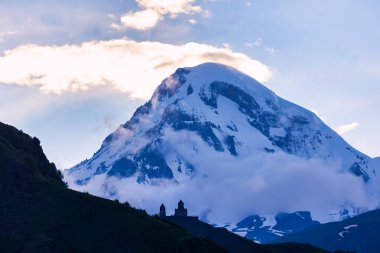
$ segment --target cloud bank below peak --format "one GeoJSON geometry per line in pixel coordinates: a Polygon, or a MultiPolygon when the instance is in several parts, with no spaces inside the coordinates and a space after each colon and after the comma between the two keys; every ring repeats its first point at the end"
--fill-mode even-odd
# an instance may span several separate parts
{"type": "Polygon", "coordinates": [[[230,49],[192,42],[181,45],[168,44],[157,42],[139,42],[127,39],[105,41],[93,41],[80,44],[72,44],[60,46],[41,46],[32,44],[20,46],[4,52],[3,56],[0,56],[0,68],[2,72],[0,83],[12,85],[29,86],[38,86],[42,92],[61,94],[67,92],[85,91],[97,86],[111,86],[116,89],[129,94],[131,98],[145,99],[149,98],[158,84],[166,77],[173,73],[179,67],[191,67],[206,62],[216,62],[229,65],[255,78],[262,83],[269,80],[272,74],[270,68],[262,63],[249,57],[244,54],[235,52],[230,49]]]}

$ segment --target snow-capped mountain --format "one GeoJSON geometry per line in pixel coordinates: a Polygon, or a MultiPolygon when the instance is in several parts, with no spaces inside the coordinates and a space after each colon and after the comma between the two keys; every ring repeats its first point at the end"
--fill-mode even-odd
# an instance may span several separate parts
{"type": "Polygon", "coordinates": [[[68,170],[65,175],[71,187],[88,191],[94,194],[125,199],[149,210],[159,206],[163,198],[177,201],[179,197],[188,199],[194,210],[199,216],[226,222],[235,222],[249,214],[260,212],[308,210],[347,206],[362,208],[366,206],[369,185],[374,185],[376,172],[373,160],[352,147],[313,113],[281,98],[254,79],[228,66],[212,63],[206,63],[195,67],[179,69],[160,84],[149,101],[137,109],[132,118],[107,137],[93,157],[68,170]],[[224,209],[220,213],[212,215],[218,209],[224,209]],[[157,194],[153,194],[147,189],[153,189],[157,194]],[[312,202],[308,199],[319,199],[312,202]]]}

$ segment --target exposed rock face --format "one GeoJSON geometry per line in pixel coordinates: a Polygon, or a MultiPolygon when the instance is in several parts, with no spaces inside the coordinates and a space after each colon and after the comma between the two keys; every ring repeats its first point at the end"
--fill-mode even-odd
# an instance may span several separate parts
{"type": "Polygon", "coordinates": [[[189,150],[187,154],[180,154],[176,149],[169,133],[176,136],[190,133],[198,136],[215,152],[225,153],[226,156],[245,157],[261,152],[268,153],[282,152],[307,159],[316,158],[325,161],[326,163],[339,161],[341,170],[349,172],[368,181],[373,174],[368,157],[353,148],[312,113],[296,105],[282,99],[253,79],[229,67],[217,64],[208,63],[192,68],[180,68],[158,87],[149,101],[137,109],[132,118],[104,140],[100,149],[93,157],[70,169],[69,174],[77,179],[77,183],[84,184],[94,175],[105,174],[122,178],[134,176],[141,183],[160,178],[175,179],[175,171],[191,175],[196,170],[191,159],[184,158],[191,152],[196,156],[202,155],[196,153],[197,147],[190,144],[193,140],[189,139],[189,150]]]}
{"type": "MultiPolygon", "coordinates": [[[[157,206],[163,201],[182,198],[177,192],[191,192],[187,195],[196,196],[197,205],[204,209],[194,214],[204,217],[218,208],[223,211],[233,206],[247,211],[238,220],[251,213],[259,213],[252,208],[258,207],[252,199],[272,198],[272,196],[258,197],[254,189],[260,189],[260,182],[265,179],[264,186],[273,184],[272,179],[283,167],[304,167],[299,175],[293,170],[291,179],[288,174],[277,174],[287,178],[279,191],[288,191],[287,181],[299,177],[298,182],[302,183],[307,174],[315,189],[310,192],[321,194],[318,198],[329,197],[327,192],[319,193],[325,181],[331,186],[337,178],[347,178],[347,175],[359,185],[357,189],[362,190],[361,184],[376,185],[376,172],[373,160],[352,147],[313,113],[297,105],[282,99],[273,92],[252,78],[230,67],[218,64],[207,63],[191,68],[180,68],[158,86],[150,100],[136,110],[133,117],[105,139],[101,147],[91,159],[84,161],[66,172],[72,187],[89,191],[97,187],[96,194],[111,198],[129,199],[133,190],[152,187],[152,191],[157,191],[163,199],[156,203],[156,195],[144,194],[144,201],[138,202],[142,208],[150,208],[147,203],[157,206]],[[220,200],[222,204],[209,203],[206,198],[215,199],[240,189],[234,195],[244,195],[237,204],[233,195],[228,198],[228,203],[220,200]],[[311,178],[317,171],[324,171],[317,184],[311,178]],[[268,176],[265,171],[270,162],[272,176],[268,176]],[[176,189],[166,190],[168,185],[176,185],[176,189]],[[199,194],[200,186],[206,191],[199,194]],[[126,190],[126,184],[134,186],[126,190]]],[[[300,210],[308,210],[309,206],[305,205],[296,209],[284,210],[291,213],[300,210]]],[[[295,194],[289,194],[282,201],[293,202],[295,194]]],[[[336,208],[346,209],[345,203],[337,203],[336,208]]],[[[235,224],[237,220],[223,220],[222,223],[235,224]]],[[[356,210],[356,206],[348,204],[351,211],[356,210]]],[[[295,192],[301,192],[295,186],[291,185],[295,192]]],[[[183,199],[191,204],[196,202],[183,199]]],[[[273,193],[273,197],[279,194],[273,193]]],[[[274,214],[282,210],[276,210],[274,214]]]]}

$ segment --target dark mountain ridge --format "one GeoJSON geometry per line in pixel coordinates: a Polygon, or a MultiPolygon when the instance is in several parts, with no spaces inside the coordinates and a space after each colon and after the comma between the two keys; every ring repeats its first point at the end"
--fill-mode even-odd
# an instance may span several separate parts
{"type": "Polygon", "coordinates": [[[201,252],[227,252],[209,240],[195,237],[181,229],[155,219],[146,214],[145,211],[133,209],[127,205],[112,201],[73,191],[66,188],[66,184],[62,180],[62,174],[49,162],[44,154],[37,138],[33,138],[10,126],[0,123],[0,248],[0,252],[8,253],[19,252],[71,252],[201,252]]]}
{"type": "Polygon", "coordinates": [[[379,234],[380,228],[380,209],[378,209],[338,222],[334,222],[318,225],[306,230],[287,235],[276,240],[277,243],[289,242],[308,243],[312,244],[330,251],[339,250],[355,251],[359,253],[378,253],[380,248],[380,238],[379,234]]]}

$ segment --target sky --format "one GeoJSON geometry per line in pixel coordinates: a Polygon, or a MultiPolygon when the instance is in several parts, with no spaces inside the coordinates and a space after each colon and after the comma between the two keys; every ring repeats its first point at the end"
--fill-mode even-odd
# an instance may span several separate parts
{"type": "Polygon", "coordinates": [[[40,139],[46,154],[61,169],[68,168],[91,156],[100,146],[105,137],[130,118],[137,107],[147,101],[160,82],[179,67],[188,67],[209,61],[213,61],[231,65],[262,82],[279,96],[313,111],[357,149],[372,157],[380,156],[379,114],[380,102],[380,34],[377,29],[380,22],[380,2],[375,0],[323,0],[317,1],[295,0],[290,1],[280,0],[128,0],[1,0],[0,5],[0,121],[12,125],[40,139]]]}

